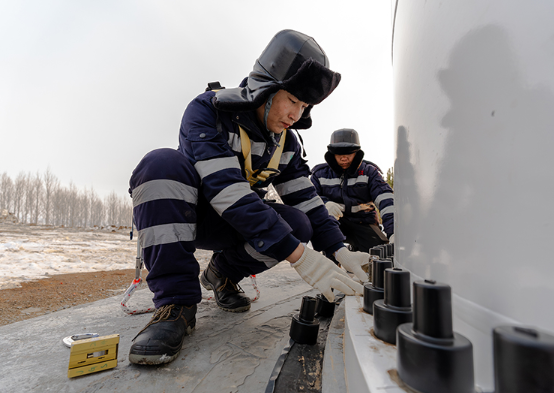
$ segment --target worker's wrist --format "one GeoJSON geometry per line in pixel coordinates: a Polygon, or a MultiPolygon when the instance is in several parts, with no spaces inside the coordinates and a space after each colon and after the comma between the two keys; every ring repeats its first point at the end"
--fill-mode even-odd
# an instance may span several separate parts
{"type": "Polygon", "coordinates": [[[344,243],[343,242],[339,242],[334,244],[326,249],[325,250],[325,255],[332,255],[338,250],[341,248],[345,247],[344,243]]]}
{"type": "Polygon", "coordinates": [[[338,259],[342,259],[342,255],[341,254],[348,251],[346,247],[341,247],[343,248],[339,248],[333,255],[338,262],[341,263],[343,263],[338,259]]]}
{"type": "Polygon", "coordinates": [[[292,267],[294,267],[296,263],[300,260],[302,256],[305,252],[307,247],[302,243],[300,243],[293,253],[288,256],[286,260],[290,262],[292,267]]]}
{"type": "Polygon", "coordinates": [[[268,254],[280,261],[286,260],[297,248],[301,241],[299,240],[290,233],[285,236],[285,237],[275,244],[271,246],[268,250],[268,254]]]}

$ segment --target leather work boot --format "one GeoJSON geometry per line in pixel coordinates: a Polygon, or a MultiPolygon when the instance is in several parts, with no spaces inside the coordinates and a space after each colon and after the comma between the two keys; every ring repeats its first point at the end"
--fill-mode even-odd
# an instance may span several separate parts
{"type": "Polygon", "coordinates": [[[196,321],[195,316],[198,307],[195,305],[189,307],[176,305],[164,305],[157,309],[151,320],[137,335],[133,340],[129,355],[129,361],[132,363],[146,365],[157,365],[171,362],[177,357],[181,349],[185,336],[190,335],[195,326],[196,321]]]}
{"type": "Polygon", "coordinates": [[[228,278],[219,273],[213,264],[213,256],[212,259],[200,277],[200,282],[205,289],[214,291],[214,297],[219,308],[225,311],[236,312],[244,312],[250,309],[251,305],[250,299],[245,295],[243,290],[238,285],[234,283],[228,278]]]}

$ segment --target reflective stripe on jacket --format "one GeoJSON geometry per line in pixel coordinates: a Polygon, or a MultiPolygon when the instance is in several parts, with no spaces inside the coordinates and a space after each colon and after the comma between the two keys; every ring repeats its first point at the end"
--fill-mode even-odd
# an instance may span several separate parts
{"type": "Polygon", "coordinates": [[[278,167],[279,174],[251,187],[245,176],[244,160],[241,147],[239,125],[247,132],[251,142],[252,170],[266,168],[277,146],[266,133],[262,133],[257,124],[255,112],[227,112],[217,111],[212,104],[213,92],[209,91],[200,95],[190,103],[185,111],[181,125],[179,150],[192,162],[201,179],[201,193],[219,215],[232,225],[249,243],[256,251],[261,252],[282,241],[287,241],[286,237],[292,237],[290,226],[271,208],[262,202],[261,198],[265,193],[264,187],[273,184],[285,204],[295,207],[308,215],[314,231],[312,242],[314,249],[320,251],[342,242],[344,238],[335,221],[330,219],[321,199],[309,179],[310,170],[301,154],[301,148],[293,132],[288,132],[278,167]]]}
{"type": "Polygon", "coordinates": [[[383,178],[377,168],[366,161],[362,161],[356,172],[348,177],[340,176],[327,164],[320,164],[313,168],[311,180],[320,196],[324,202],[331,201],[345,205],[344,218],[354,222],[373,224],[378,224],[375,211],[363,210],[368,203],[373,202],[379,209],[385,231],[389,238],[394,232],[394,198],[393,191],[383,178]]]}

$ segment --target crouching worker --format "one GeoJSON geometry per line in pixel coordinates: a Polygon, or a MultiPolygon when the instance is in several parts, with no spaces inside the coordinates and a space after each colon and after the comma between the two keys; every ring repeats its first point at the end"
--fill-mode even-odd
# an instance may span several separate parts
{"type": "Polygon", "coordinates": [[[242,312],[250,310],[250,300],[238,285],[243,278],[262,272],[287,259],[304,280],[332,300],[334,288],[348,295],[362,294],[363,288],[321,253],[334,254],[344,267],[363,280],[368,280],[361,267],[369,262],[369,254],[349,252],[343,244],[344,238],[336,221],[331,218],[309,179],[310,170],[301,154],[301,146],[290,129],[308,129],[311,125],[310,109],[331,94],[340,81],[340,75],[330,70],[327,56],[314,39],[296,31],[283,30],[273,38],[255,64],[253,70],[238,88],[223,89],[213,84],[188,105],[182,120],[178,150],[160,149],[148,153],[133,172],[130,182],[135,220],[148,274],[147,282],[154,295],[156,311],[151,321],[134,338],[129,357],[130,362],[151,365],[171,362],[179,354],[185,336],[195,328],[197,304],[201,301],[201,285],[213,291],[218,306],[225,311],[242,312]],[[193,253],[197,248],[215,251],[208,265],[199,279],[199,265],[193,253]],[[271,203],[263,200],[264,190],[269,184],[274,184],[284,204],[271,203]],[[311,240],[313,249],[304,246],[311,240]]]}
{"type": "Polygon", "coordinates": [[[368,252],[371,247],[389,242],[394,243],[394,200],[393,191],[381,175],[381,171],[377,165],[371,162],[363,160],[364,153],[361,149],[358,133],[352,129],[340,129],[332,133],[328,151],[325,155],[326,164],[321,164],[314,167],[312,173],[311,180],[322,199],[331,216],[335,217],[339,222],[341,231],[345,236],[351,250],[357,251],[368,252]],[[386,235],[381,231],[375,209],[375,205],[379,209],[386,235]]]}

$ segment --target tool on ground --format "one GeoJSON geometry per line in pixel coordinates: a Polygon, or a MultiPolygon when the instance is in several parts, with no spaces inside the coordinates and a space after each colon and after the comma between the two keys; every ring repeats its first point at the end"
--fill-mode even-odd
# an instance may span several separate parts
{"type": "Polygon", "coordinates": [[[117,366],[117,359],[119,340],[119,334],[110,335],[90,338],[82,340],[74,341],[71,346],[68,370],[68,378],[76,377],[110,369],[117,366]]]}
{"type": "Polygon", "coordinates": [[[99,337],[99,333],[80,333],[82,334],[77,334],[63,338],[63,342],[65,346],[71,348],[73,342],[80,340],[88,339],[90,338],[99,337]]]}

